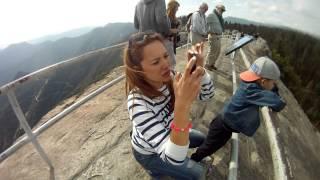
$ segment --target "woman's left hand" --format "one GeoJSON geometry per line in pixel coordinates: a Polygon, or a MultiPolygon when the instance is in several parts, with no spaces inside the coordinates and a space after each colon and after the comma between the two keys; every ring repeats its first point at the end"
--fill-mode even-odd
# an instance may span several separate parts
{"type": "Polygon", "coordinates": [[[192,46],[192,49],[188,50],[187,54],[188,62],[195,54],[196,58],[196,65],[199,66],[203,67],[204,65],[204,58],[203,49],[204,43],[202,42],[200,43],[195,44],[197,45],[192,46]]]}

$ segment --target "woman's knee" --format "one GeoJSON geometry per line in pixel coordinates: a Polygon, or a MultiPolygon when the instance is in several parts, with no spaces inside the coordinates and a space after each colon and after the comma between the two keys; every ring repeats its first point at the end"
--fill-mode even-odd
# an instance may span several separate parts
{"type": "Polygon", "coordinates": [[[205,134],[204,134],[201,132],[197,130],[193,129],[191,129],[189,137],[190,139],[190,148],[193,148],[198,147],[204,142],[206,137],[205,134]]]}

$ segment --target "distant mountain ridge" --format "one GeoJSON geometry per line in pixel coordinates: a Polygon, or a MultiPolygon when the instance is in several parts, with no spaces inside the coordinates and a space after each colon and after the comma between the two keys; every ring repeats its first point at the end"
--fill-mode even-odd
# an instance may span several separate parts
{"type": "Polygon", "coordinates": [[[241,18],[233,17],[229,16],[229,17],[224,18],[224,21],[230,23],[236,23],[250,25],[250,24],[257,25],[263,25],[263,23],[258,22],[245,19],[241,18]]]}
{"type": "Polygon", "coordinates": [[[279,28],[285,30],[293,31],[298,33],[307,34],[319,40],[320,40],[320,36],[310,33],[300,30],[296,29],[286,26],[285,26],[281,24],[275,24],[263,23],[254,21],[241,18],[233,17],[229,16],[231,17],[228,17],[224,18],[225,23],[230,24],[236,24],[247,25],[262,26],[274,28],[279,28]]]}
{"type": "Polygon", "coordinates": [[[73,29],[69,31],[67,31],[60,33],[48,35],[41,37],[37,38],[27,41],[27,43],[34,44],[38,44],[47,41],[55,41],[59,39],[66,38],[71,38],[80,36],[85,34],[89,32],[95,28],[97,27],[80,27],[82,28],[73,29]]]}
{"type": "MultiPolygon", "coordinates": [[[[22,109],[31,127],[38,122],[41,117],[58,104],[62,100],[82,91],[88,85],[100,79],[107,73],[114,68],[122,64],[121,58],[123,46],[114,48],[100,49],[106,47],[108,47],[128,40],[129,35],[136,31],[132,23],[112,23],[102,27],[96,28],[88,33],[78,37],[60,39],[54,42],[48,41],[35,45],[30,44],[26,42],[12,45],[0,52],[0,86],[7,82],[18,78],[43,67],[75,57],[81,61],[86,58],[85,62],[74,64],[69,64],[40,77],[31,80],[15,90],[16,95],[22,109]]],[[[23,130],[19,129],[19,124],[9,104],[6,96],[0,94],[0,152],[12,144],[13,141],[22,134],[23,130]]]]}
{"type": "MultiPolygon", "coordinates": [[[[52,70],[36,78],[34,78],[25,83],[21,86],[16,88],[15,91],[16,96],[30,126],[33,127],[39,120],[45,114],[66,98],[77,94],[81,94],[83,90],[89,85],[99,80],[107,74],[113,69],[123,64],[122,57],[122,52],[124,45],[114,47],[100,49],[98,50],[89,52],[81,56],[75,57],[76,61],[72,63],[68,63],[54,70],[52,70]]],[[[20,130],[19,122],[13,112],[6,96],[0,94],[0,152],[9,147],[18,137],[25,132],[21,129],[20,130]]],[[[21,71],[16,73],[16,79],[29,73],[21,71]]]]}
{"type": "Polygon", "coordinates": [[[28,72],[32,72],[36,70],[72,57],[78,56],[87,52],[98,49],[110,46],[127,40],[130,34],[134,33],[136,31],[132,23],[110,23],[103,27],[99,27],[81,36],[70,38],[64,38],[54,41],[47,41],[39,44],[33,45],[26,42],[12,45],[0,52],[0,86],[13,80],[18,71],[28,72]]]}

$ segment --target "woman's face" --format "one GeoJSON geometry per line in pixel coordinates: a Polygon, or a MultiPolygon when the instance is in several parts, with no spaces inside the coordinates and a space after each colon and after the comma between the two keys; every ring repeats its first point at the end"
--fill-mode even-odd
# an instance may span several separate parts
{"type": "Polygon", "coordinates": [[[163,85],[163,83],[168,81],[171,79],[170,72],[169,56],[163,44],[159,41],[155,41],[145,46],[143,50],[143,60],[141,61],[141,65],[144,72],[144,75],[147,81],[154,87],[158,89],[159,88],[163,85]]]}

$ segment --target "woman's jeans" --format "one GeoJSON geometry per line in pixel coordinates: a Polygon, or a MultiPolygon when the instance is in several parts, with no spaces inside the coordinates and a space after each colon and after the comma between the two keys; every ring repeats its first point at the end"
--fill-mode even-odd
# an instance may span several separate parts
{"type": "MultiPolygon", "coordinates": [[[[188,180],[195,180],[200,179],[203,175],[205,171],[203,167],[200,164],[196,163],[192,160],[187,157],[185,160],[184,164],[179,166],[176,166],[164,161],[160,158],[158,154],[146,155],[142,154],[138,152],[133,149],[133,153],[135,158],[147,171],[154,179],[158,179],[162,177],[163,176],[169,176],[175,179],[188,180]]],[[[193,148],[198,147],[204,142],[205,136],[204,134],[199,131],[192,129],[190,132],[189,136],[190,142],[189,148],[193,148]]]]}

